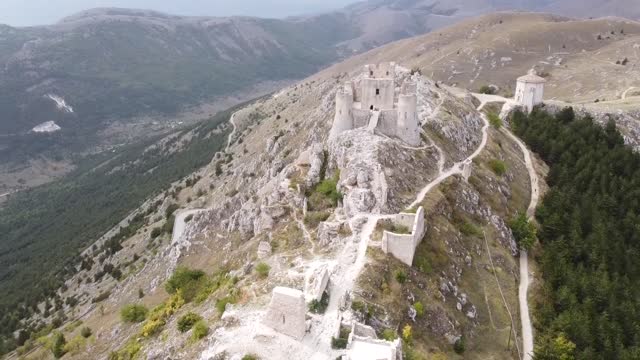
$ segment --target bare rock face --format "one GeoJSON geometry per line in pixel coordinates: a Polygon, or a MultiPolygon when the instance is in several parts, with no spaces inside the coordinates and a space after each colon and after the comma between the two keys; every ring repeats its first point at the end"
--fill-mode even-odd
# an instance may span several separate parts
{"type": "Polygon", "coordinates": [[[339,236],[338,232],[340,227],[340,223],[332,222],[321,222],[318,227],[318,239],[321,246],[326,246],[334,242],[339,236]]]}
{"type": "Polygon", "coordinates": [[[303,292],[295,289],[281,287],[277,287],[273,290],[271,302],[263,321],[264,324],[283,334],[287,335],[299,340],[304,337],[306,330],[306,307],[305,298],[303,292]]]}
{"type": "Polygon", "coordinates": [[[311,148],[309,156],[311,165],[307,175],[307,186],[312,186],[316,184],[320,181],[320,177],[322,168],[324,161],[324,157],[323,150],[321,145],[317,144],[311,148]]]}
{"type": "Polygon", "coordinates": [[[349,204],[349,208],[355,211],[364,213],[371,212],[376,205],[376,198],[372,191],[368,189],[362,189],[358,188],[351,191],[347,196],[347,200],[349,204]]]}

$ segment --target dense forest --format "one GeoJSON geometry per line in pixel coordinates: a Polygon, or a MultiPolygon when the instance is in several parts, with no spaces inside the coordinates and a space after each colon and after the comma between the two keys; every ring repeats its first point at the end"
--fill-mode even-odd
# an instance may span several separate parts
{"type": "Polygon", "coordinates": [[[577,118],[570,107],[553,116],[538,108],[530,116],[517,112],[512,119],[515,131],[550,167],[548,182],[550,188],[536,212],[536,218],[540,225],[539,237],[542,247],[538,259],[544,281],[543,290],[536,302],[534,317],[537,334],[535,359],[640,359],[640,218],[640,156],[625,145],[613,122],[601,127],[589,117],[577,118]]]}
{"type": "MultiPolygon", "coordinates": [[[[68,275],[73,273],[80,260],[79,254],[109,229],[117,224],[147,199],[165,190],[172,182],[181,179],[210,162],[215,153],[225,147],[228,131],[221,131],[237,107],[220,113],[200,124],[179,131],[161,146],[157,146],[159,138],[131,145],[115,152],[107,152],[87,159],[71,174],[60,181],[20,193],[0,208],[0,286],[3,290],[3,295],[0,299],[0,355],[20,344],[20,339],[16,342],[12,333],[19,328],[19,320],[36,311],[38,302],[52,297],[68,275]],[[178,143],[178,151],[167,150],[178,143]]],[[[29,335],[20,333],[23,339],[29,335]]]]}

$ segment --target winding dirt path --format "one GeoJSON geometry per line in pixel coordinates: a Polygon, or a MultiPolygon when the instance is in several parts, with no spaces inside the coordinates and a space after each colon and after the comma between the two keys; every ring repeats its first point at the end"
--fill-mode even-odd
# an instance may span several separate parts
{"type": "MultiPolygon", "coordinates": [[[[489,123],[486,115],[482,114],[481,115],[484,125],[482,129],[482,139],[481,143],[474,153],[464,160],[455,164],[445,172],[440,171],[440,175],[424,187],[418,194],[416,200],[408,207],[412,208],[417,206],[422,203],[427,194],[436,186],[453,175],[460,175],[464,172],[464,167],[471,164],[471,163],[484,149],[488,140],[488,133],[489,123]]],[[[439,162],[439,168],[441,163],[443,162],[439,162]]],[[[441,149],[439,152],[442,154],[441,149]]]]}
{"type": "MultiPolygon", "coordinates": [[[[531,360],[533,355],[533,335],[528,302],[528,291],[531,281],[528,270],[528,255],[526,251],[520,251],[520,273],[519,296],[520,310],[522,327],[523,349],[523,360],[531,360]]],[[[527,211],[527,215],[530,220],[534,217],[536,208],[539,200],[539,180],[535,170],[531,154],[526,145],[509,130],[502,129],[510,138],[516,142],[523,152],[525,160],[525,164],[529,173],[531,184],[531,200],[527,211]]]]}
{"type": "Polygon", "coordinates": [[[629,88],[623,92],[622,96],[621,97],[622,100],[626,100],[627,95],[631,90],[638,89],[637,87],[631,87],[629,88]]]}
{"type": "Polygon", "coordinates": [[[225,149],[225,152],[229,152],[228,151],[232,144],[234,136],[237,130],[237,127],[234,120],[237,113],[238,112],[234,112],[231,116],[229,121],[231,124],[233,128],[232,132],[229,135],[227,145],[225,149]]]}
{"type": "MultiPolygon", "coordinates": [[[[528,264],[528,255],[526,251],[521,251],[519,260],[520,270],[519,299],[522,329],[523,353],[522,360],[532,360],[534,342],[528,300],[528,291],[532,280],[529,275],[528,264]]],[[[527,212],[528,219],[533,219],[539,199],[539,180],[533,164],[531,153],[524,143],[508,129],[504,128],[501,130],[509,137],[516,142],[524,154],[525,164],[529,173],[531,185],[531,200],[527,212]]],[[[505,102],[504,107],[512,106],[513,99],[509,99],[499,96],[473,93],[472,95],[481,101],[481,105],[477,108],[480,110],[489,102],[505,102]]],[[[623,100],[626,96],[627,92],[634,88],[629,88],[623,95],[623,100]]],[[[500,115],[504,115],[504,110],[500,115]]]]}

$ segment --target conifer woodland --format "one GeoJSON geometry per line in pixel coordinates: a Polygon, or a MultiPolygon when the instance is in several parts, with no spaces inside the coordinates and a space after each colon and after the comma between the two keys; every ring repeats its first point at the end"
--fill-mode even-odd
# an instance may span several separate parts
{"type": "Polygon", "coordinates": [[[513,114],[512,123],[516,133],[550,166],[548,181],[550,188],[536,212],[536,218],[540,225],[539,238],[542,246],[538,256],[544,282],[542,292],[538,296],[534,316],[537,333],[535,359],[640,359],[640,204],[640,157],[625,144],[613,121],[603,127],[597,124],[589,117],[578,118],[570,107],[553,116],[539,108],[528,116],[522,113],[513,114]]]}

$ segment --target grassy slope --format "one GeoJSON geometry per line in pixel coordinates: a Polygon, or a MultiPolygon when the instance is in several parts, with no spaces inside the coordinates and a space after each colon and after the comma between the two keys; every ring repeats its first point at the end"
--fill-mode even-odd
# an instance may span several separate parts
{"type": "Polygon", "coordinates": [[[508,349],[511,321],[499,291],[487,252],[482,231],[486,232],[488,244],[498,279],[519,334],[519,320],[517,296],[517,260],[498,238],[495,228],[478,217],[463,211],[456,203],[457,194],[464,190],[480,192],[481,205],[489,205],[495,214],[507,219],[518,211],[523,211],[529,203],[528,177],[518,147],[500,132],[491,129],[489,144],[476,161],[469,183],[458,177],[447,180],[425,198],[427,234],[417,250],[414,267],[410,268],[376,249],[369,250],[374,259],[358,280],[366,303],[379,305],[374,312],[376,319],[384,318],[382,307],[389,317],[389,325],[400,329],[409,323],[413,328],[414,348],[423,354],[432,354],[443,352],[450,358],[460,358],[442,335],[442,322],[436,319],[443,317],[456,323],[456,330],[464,334],[466,343],[465,359],[483,359],[489,356],[495,359],[510,359],[518,357],[513,338],[508,349]],[[450,279],[455,278],[455,269],[461,270],[462,275],[457,283],[460,293],[465,293],[471,303],[475,305],[478,315],[473,321],[456,309],[456,298],[448,294],[443,302],[440,293],[440,279],[443,273],[450,279]],[[407,314],[410,303],[407,299],[410,293],[425,306],[425,315],[413,323],[407,314]],[[499,177],[490,170],[489,162],[496,158],[504,160],[508,169],[505,177],[499,177]],[[408,274],[408,280],[404,285],[398,284],[394,274],[399,270],[408,274]],[[505,197],[496,190],[497,183],[511,191],[511,197],[505,197]],[[466,253],[473,259],[470,267],[464,260],[466,253]]]}

